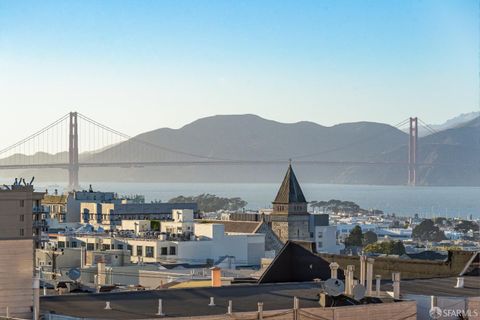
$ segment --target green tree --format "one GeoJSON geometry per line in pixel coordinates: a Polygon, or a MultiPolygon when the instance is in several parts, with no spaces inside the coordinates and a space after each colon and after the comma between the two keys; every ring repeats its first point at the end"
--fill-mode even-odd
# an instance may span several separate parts
{"type": "Polygon", "coordinates": [[[203,212],[214,212],[220,210],[227,210],[236,211],[246,206],[247,202],[242,199],[238,197],[231,198],[227,198],[219,197],[215,195],[211,194],[202,194],[195,196],[180,196],[173,198],[168,201],[170,203],[197,203],[199,210],[203,212]]]}
{"type": "Polygon", "coordinates": [[[418,225],[413,229],[412,234],[413,239],[417,240],[426,241],[438,241],[445,240],[446,238],[444,233],[439,227],[435,225],[433,221],[429,219],[424,220],[418,225]]]}
{"type": "Polygon", "coordinates": [[[465,220],[461,220],[460,222],[455,225],[454,229],[459,232],[466,233],[467,233],[471,230],[475,232],[478,232],[479,230],[479,226],[476,222],[472,221],[465,220]]]}
{"type": "Polygon", "coordinates": [[[160,221],[155,220],[151,220],[150,222],[151,226],[151,230],[154,231],[160,231],[160,221]]]}
{"type": "Polygon", "coordinates": [[[378,242],[367,245],[363,250],[364,252],[371,253],[386,254],[393,255],[391,254],[398,255],[402,255],[406,253],[405,248],[402,242],[400,241],[384,241],[382,242],[378,242]]]}
{"type": "Polygon", "coordinates": [[[363,239],[362,244],[365,246],[374,243],[378,241],[378,237],[376,233],[372,231],[368,231],[363,234],[363,239]]]}
{"type": "Polygon", "coordinates": [[[123,198],[127,199],[129,202],[134,203],[141,203],[141,204],[145,203],[145,196],[137,194],[133,194],[135,195],[124,195],[123,198]]]}
{"type": "Polygon", "coordinates": [[[362,240],[363,236],[362,231],[360,226],[356,225],[351,231],[347,238],[345,240],[345,246],[348,247],[358,246],[362,246],[362,240]]]}

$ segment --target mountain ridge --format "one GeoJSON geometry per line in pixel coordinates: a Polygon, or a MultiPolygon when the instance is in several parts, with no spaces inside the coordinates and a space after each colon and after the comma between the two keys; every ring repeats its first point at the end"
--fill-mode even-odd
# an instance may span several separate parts
{"type": "MultiPolygon", "coordinates": [[[[406,185],[407,175],[407,165],[397,165],[408,161],[408,134],[388,124],[364,121],[339,124],[327,127],[308,121],[285,123],[267,119],[251,114],[240,115],[218,115],[199,119],[177,129],[161,128],[142,133],[130,140],[92,154],[81,154],[81,160],[121,161],[128,159],[141,162],[155,161],[184,162],[228,159],[242,161],[278,161],[270,165],[187,165],[168,167],[121,168],[81,168],[80,176],[86,181],[132,181],[191,182],[277,182],[284,172],[286,166],[277,162],[293,159],[297,175],[302,182],[354,184],[406,185]],[[162,146],[157,150],[150,149],[146,146],[144,151],[138,153],[134,141],[142,140],[146,144],[162,146]],[[369,166],[339,165],[334,162],[369,162],[378,164],[369,166]],[[332,162],[330,166],[315,164],[315,161],[332,162]]],[[[480,185],[480,170],[474,170],[479,156],[480,116],[464,124],[419,139],[418,163],[432,163],[436,166],[418,166],[419,185],[480,185]]],[[[36,171],[34,175],[49,176],[47,171],[36,171]]]]}

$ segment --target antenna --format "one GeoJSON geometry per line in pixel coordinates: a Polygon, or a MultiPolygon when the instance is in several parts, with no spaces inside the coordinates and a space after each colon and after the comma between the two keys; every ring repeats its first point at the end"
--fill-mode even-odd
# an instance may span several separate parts
{"type": "Polygon", "coordinates": [[[364,298],[365,296],[366,290],[365,286],[361,285],[362,284],[358,284],[353,287],[353,298],[356,300],[360,300],[364,298]]]}
{"type": "Polygon", "coordinates": [[[336,279],[330,278],[324,282],[324,289],[327,294],[331,296],[337,296],[341,295],[344,291],[345,287],[343,281],[336,279]]]}

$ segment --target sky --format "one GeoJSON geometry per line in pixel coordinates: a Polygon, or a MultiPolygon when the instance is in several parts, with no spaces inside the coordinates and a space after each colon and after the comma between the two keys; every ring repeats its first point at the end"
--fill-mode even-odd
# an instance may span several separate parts
{"type": "Polygon", "coordinates": [[[366,120],[395,124],[413,115],[431,124],[440,123],[461,113],[479,110],[479,0],[390,0],[240,1],[172,1],[164,0],[40,1],[0,0],[0,123],[3,133],[0,137],[0,147],[5,147],[45,126],[70,111],[76,111],[127,134],[132,135],[162,127],[178,128],[199,118],[219,114],[239,114],[252,113],[281,122],[312,121],[325,125],[366,120]]]}

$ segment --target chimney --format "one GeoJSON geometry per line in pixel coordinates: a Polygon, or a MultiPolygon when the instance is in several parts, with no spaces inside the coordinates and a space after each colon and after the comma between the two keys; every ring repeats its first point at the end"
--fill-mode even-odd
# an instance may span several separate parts
{"type": "Polygon", "coordinates": [[[352,295],[354,283],[353,278],[354,278],[353,273],[354,275],[354,269],[355,269],[354,265],[349,265],[347,266],[346,281],[346,289],[345,291],[347,295],[352,295]]]}
{"type": "Polygon", "coordinates": [[[373,272],[373,268],[374,260],[373,258],[369,258],[367,259],[366,272],[366,288],[367,296],[372,296],[373,292],[372,290],[373,272]]]}
{"type": "Polygon", "coordinates": [[[364,286],[365,286],[365,281],[366,265],[367,257],[363,255],[361,256],[360,257],[360,284],[364,286]]]}
{"type": "Polygon", "coordinates": [[[97,283],[100,287],[101,286],[106,284],[106,272],[105,263],[103,262],[98,262],[97,265],[97,283]]]}
{"type": "Polygon", "coordinates": [[[333,262],[329,265],[331,272],[331,278],[333,279],[337,279],[337,271],[339,267],[338,263],[334,262],[333,262]]]}
{"type": "Polygon", "coordinates": [[[400,272],[394,272],[393,274],[392,272],[393,290],[393,295],[394,299],[399,300],[400,298],[400,272]]]}
{"type": "Polygon", "coordinates": [[[431,298],[431,308],[429,309],[432,309],[436,307],[437,307],[437,297],[432,295],[431,298]]]}
{"type": "Polygon", "coordinates": [[[376,297],[380,297],[381,287],[381,275],[377,275],[375,276],[376,280],[376,297]]]}
{"type": "Polygon", "coordinates": [[[210,267],[211,273],[211,286],[214,287],[220,287],[222,286],[221,277],[221,268],[217,267],[212,267],[211,269],[210,267]]]}
{"type": "Polygon", "coordinates": [[[463,288],[464,286],[464,278],[462,277],[457,277],[457,283],[455,287],[453,288],[463,288]]]}

